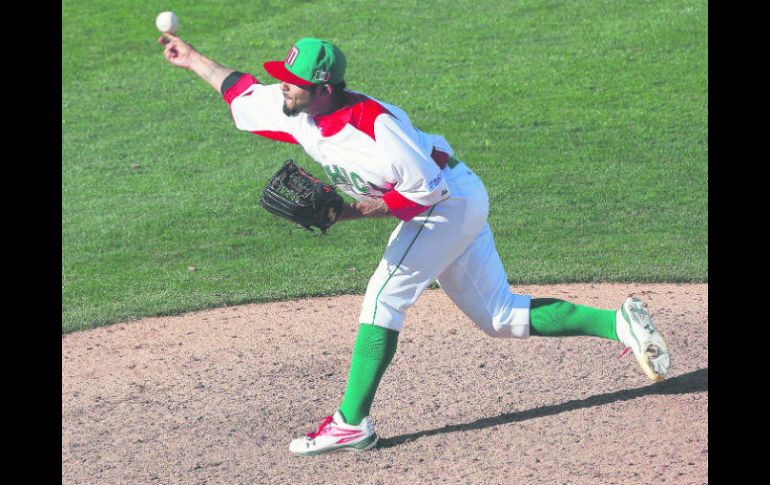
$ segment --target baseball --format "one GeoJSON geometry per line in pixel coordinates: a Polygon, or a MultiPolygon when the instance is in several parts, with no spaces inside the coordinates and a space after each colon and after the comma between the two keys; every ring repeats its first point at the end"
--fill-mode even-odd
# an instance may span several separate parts
{"type": "Polygon", "coordinates": [[[178,16],[174,13],[170,11],[162,12],[156,17],[156,26],[160,32],[165,33],[174,33],[179,26],[179,20],[178,16]]]}

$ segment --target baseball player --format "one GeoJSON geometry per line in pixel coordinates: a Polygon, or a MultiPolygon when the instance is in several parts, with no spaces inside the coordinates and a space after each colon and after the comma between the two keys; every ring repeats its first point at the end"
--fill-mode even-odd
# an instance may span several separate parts
{"type": "Polygon", "coordinates": [[[171,33],[160,37],[166,59],[173,65],[193,71],[220,93],[228,105],[236,128],[274,140],[301,145],[307,155],[322,166],[331,183],[357,201],[345,204],[338,221],[372,217],[394,217],[400,220],[387,242],[381,262],[369,280],[361,310],[346,390],[338,409],[312,432],[290,442],[289,450],[300,455],[314,455],[339,450],[365,450],[373,448],[378,441],[369,413],[379,382],[395,353],[406,312],[434,280],[479,329],[492,337],[525,339],[531,336],[592,336],[616,340],[632,350],[645,375],[656,381],[665,378],[671,362],[665,341],[654,325],[646,305],[637,298],[627,298],[617,310],[598,309],[551,298],[538,298],[510,292],[507,277],[487,221],[489,202],[484,184],[468,165],[456,157],[452,146],[441,136],[424,132],[413,125],[404,109],[345,87],[346,58],[338,47],[322,39],[304,38],[293,44],[283,60],[265,62],[264,69],[280,83],[264,84],[252,75],[220,66],[171,33]]]}

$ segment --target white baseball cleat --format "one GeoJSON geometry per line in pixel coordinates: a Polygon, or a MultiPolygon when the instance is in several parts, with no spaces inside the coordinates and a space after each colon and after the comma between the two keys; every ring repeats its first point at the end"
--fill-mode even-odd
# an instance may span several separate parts
{"type": "Polygon", "coordinates": [[[360,451],[372,449],[377,443],[379,439],[373,428],[371,417],[365,417],[359,425],[355,426],[345,423],[340,412],[336,411],[333,416],[326,417],[315,432],[311,432],[304,437],[292,440],[289,446],[290,451],[299,455],[318,455],[330,452],[346,450],[351,451],[360,451]]]}
{"type": "Polygon", "coordinates": [[[640,366],[647,376],[654,381],[663,380],[667,374],[670,366],[670,357],[666,342],[654,326],[647,305],[638,298],[627,298],[621,307],[616,313],[616,332],[620,342],[632,350],[640,366]]]}

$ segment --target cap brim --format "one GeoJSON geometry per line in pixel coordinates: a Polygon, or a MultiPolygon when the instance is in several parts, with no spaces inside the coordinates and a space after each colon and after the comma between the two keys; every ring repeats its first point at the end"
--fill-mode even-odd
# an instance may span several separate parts
{"type": "Polygon", "coordinates": [[[283,61],[270,61],[263,64],[264,69],[273,77],[281,81],[300,86],[309,86],[314,84],[295,75],[286,69],[283,61]]]}

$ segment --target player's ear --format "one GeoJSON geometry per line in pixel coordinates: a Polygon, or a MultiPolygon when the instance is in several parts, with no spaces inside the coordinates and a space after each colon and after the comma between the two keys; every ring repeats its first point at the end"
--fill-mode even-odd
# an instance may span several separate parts
{"type": "Polygon", "coordinates": [[[332,89],[331,85],[327,84],[323,84],[319,86],[317,93],[317,95],[322,96],[326,96],[332,94],[332,89]]]}

